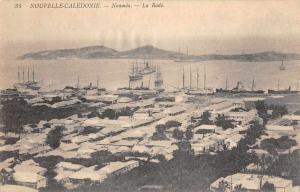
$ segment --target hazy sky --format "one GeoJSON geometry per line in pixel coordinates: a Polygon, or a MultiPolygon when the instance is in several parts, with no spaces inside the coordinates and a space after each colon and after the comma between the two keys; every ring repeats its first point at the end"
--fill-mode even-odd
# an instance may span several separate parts
{"type": "Polygon", "coordinates": [[[151,44],[164,49],[175,50],[180,46],[182,51],[188,47],[191,53],[234,53],[268,51],[272,50],[286,52],[300,52],[300,0],[289,0],[239,1],[235,0],[221,1],[214,0],[210,1],[164,1],[165,8],[157,9],[143,9],[139,8],[123,9],[30,9],[24,4],[22,9],[12,9],[12,3],[2,0],[0,4],[0,37],[1,47],[12,45],[34,46],[39,49],[66,48],[93,45],[103,45],[117,49],[129,49],[140,45],[151,44]]]}

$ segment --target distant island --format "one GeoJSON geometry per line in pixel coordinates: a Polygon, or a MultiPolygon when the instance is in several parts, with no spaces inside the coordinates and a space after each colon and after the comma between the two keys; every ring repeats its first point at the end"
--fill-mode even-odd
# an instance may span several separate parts
{"type": "Polygon", "coordinates": [[[294,53],[283,53],[271,51],[269,52],[263,52],[246,54],[224,55],[218,54],[196,55],[189,55],[177,52],[160,49],[150,45],[140,47],[125,51],[120,51],[110,48],[103,46],[91,46],[73,49],[66,49],[48,50],[30,53],[27,53],[23,55],[18,57],[18,59],[25,60],[48,60],[71,59],[98,59],[121,58],[139,58],[150,57],[150,56],[154,59],[160,59],[179,60],[183,61],[188,60],[196,61],[219,60],[234,60],[244,62],[274,61],[287,60],[300,60],[300,54],[294,53]]]}

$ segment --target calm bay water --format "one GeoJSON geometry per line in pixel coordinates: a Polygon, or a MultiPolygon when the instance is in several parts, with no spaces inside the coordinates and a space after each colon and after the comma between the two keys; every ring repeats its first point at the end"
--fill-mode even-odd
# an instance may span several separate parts
{"type": "MultiPolygon", "coordinates": [[[[204,64],[206,68],[206,83],[207,87],[218,88],[225,87],[226,76],[228,79],[228,87],[231,88],[236,85],[236,81],[242,81],[246,88],[251,89],[252,79],[255,78],[256,89],[269,89],[267,88],[277,89],[277,81],[279,80],[281,89],[287,88],[291,84],[292,89],[296,89],[298,79],[300,78],[300,61],[289,61],[285,62],[286,70],[282,71],[279,70],[280,62],[247,62],[225,61],[182,62],[176,62],[169,60],[154,60],[154,65],[158,65],[162,72],[165,88],[170,89],[177,87],[182,87],[182,72],[184,67],[185,73],[185,83],[188,87],[190,83],[190,68],[192,72],[192,86],[196,88],[196,78],[197,68],[199,71],[199,87],[203,87],[204,64]]],[[[103,60],[50,60],[46,61],[16,60],[8,60],[0,65],[1,74],[0,81],[0,89],[12,87],[18,79],[17,70],[20,65],[20,73],[22,79],[22,65],[25,69],[25,79],[27,79],[27,67],[35,67],[36,79],[42,82],[43,86],[53,89],[57,89],[62,88],[67,85],[75,86],[77,83],[77,78],[79,75],[80,86],[88,85],[90,83],[96,84],[97,76],[99,77],[100,86],[111,90],[123,87],[128,86],[128,73],[134,60],[124,59],[107,59],[103,60]]],[[[150,82],[150,87],[153,87],[154,76],[144,76],[144,86],[150,82]]],[[[142,83],[137,81],[136,86],[142,83]]]]}

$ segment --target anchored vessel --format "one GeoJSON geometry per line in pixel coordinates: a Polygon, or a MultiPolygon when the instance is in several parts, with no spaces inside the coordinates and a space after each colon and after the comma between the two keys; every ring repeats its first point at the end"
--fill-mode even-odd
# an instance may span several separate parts
{"type": "MultiPolygon", "coordinates": [[[[192,95],[210,95],[214,94],[214,90],[211,88],[207,88],[206,85],[206,65],[204,65],[203,86],[203,88],[199,88],[199,71],[197,68],[197,84],[196,88],[194,87],[192,87],[192,70],[190,65],[190,82],[190,83],[189,87],[183,87],[185,94],[192,95]]],[[[183,72],[183,86],[184,84],[184,70],[183,72]]]]}
{"type": "Polygon", "coordinates": [[[285,70],[286,68],[283,62],[283,59],[279,68],[281,70],[285,70]]]}
{"type": "Polygon", "coordinates": [[[289,86],[288,89],[278,90],[274,90],[270,89],[268,90],[268,94],[297,94],[298,92],[299,91],[295,91],[291,90],[291,86],[289,86]]]}
{"type": "Polygon", "coordinates": [[[152,59],[148,60],[147,61],[144,57],[143,67],[140,71],[140,72],[142,75],[151,74],[156,72],[156,68],[153,66],[153,61],[152,59]]]}
{"type": "Polygon", "coordinates": [[[14,84],[14,88],[19,89],[24,89],[39,90],[41,88],[39,84],[39,82],[35,81],[35,75],[34,66],[32,69],[32,79],[30,79],[30,70],[28,66],[27,71],[27,81],[25,81],[25,74],[24,67],[22,67],[22,80],[21,82],[21,77],[19,67],[18,68],[18,83],[14,84]]]}
{"type": "Polygon", "coordinates": [[[236,86],[232,89],[231,90],[227,88],[227,78],[226,81],[226,87],[225,89],[219,88],[221,89],[216,89],[216,93],[223,94],[264,94],[264,91],[262,90],[255,90],[255,83],[254,78],[252,82],[252,86],[251,90],[248,90],[246,89],[241,81],[238,81],[236,86]]]}
{"type": "Polygon", "coordinates": [[[279,85],[280,87],[280,82],[278,79],[277,84],[277,90],[270,89],[268,90],[268,94],[297,94],[299,92],[298,90],[298,86],[299,80],[297,83],[297,90],[291,90],[291,86],[290,86],[286,89],[280,90],[279,85]]]}
{"type": "Polygon", "coordinates": [[[143,74],[140,72],[139,67],[137,61],[136,63],[132,65],[131,71],[129,75],[129,79],[130,81],[141,80],[143,78],[143,74]]]}

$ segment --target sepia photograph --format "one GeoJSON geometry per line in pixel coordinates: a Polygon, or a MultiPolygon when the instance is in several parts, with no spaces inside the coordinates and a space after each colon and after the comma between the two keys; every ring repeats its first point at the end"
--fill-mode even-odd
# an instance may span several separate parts
{"type": "Polygon", "coordinates": [[[0,0],[0,192],[300,192],[300,0],[122,0],[0,0]]]}

